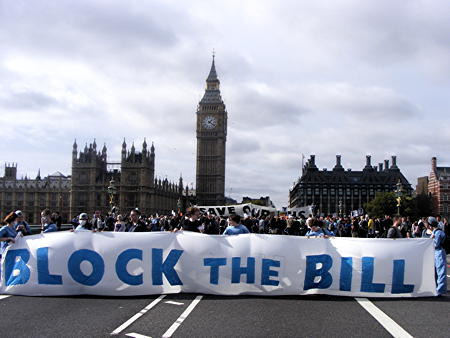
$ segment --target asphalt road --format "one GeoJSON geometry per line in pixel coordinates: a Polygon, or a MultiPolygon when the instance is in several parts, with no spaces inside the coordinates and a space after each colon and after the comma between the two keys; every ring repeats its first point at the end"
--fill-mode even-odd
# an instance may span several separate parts
{"type": "Polygon", "coordinates": [[[403,336],[424,337],[450,337],[450,295],[440,297],[405,299],[372,299],[363,302],[370,307],[370,313],[353,297],[311,296],[262,297],[246,296],[233,297],[187,294],[161,295],[142,297],[39,297],[0,296],[0,337],[111,337],[114,331],[118,337],[160,337],[164,336],[181,337],[306,337],[378,337],[403,336]],[[381,319],[382,325],[374,316],[381,319]]]}

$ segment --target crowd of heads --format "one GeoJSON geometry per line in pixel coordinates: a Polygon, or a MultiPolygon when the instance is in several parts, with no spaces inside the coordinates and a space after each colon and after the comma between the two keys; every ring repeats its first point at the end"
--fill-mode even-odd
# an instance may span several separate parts
{"type": "MultiPolygon", "coordinates": [[[[371,238],[409,238],[430,237],[434,226],[440,228],[450,236],[450,229],[447,218],[438,217],[424,217],[413,221],[408,217],[393,216],[387,215],[381,218],[377,218],[366,215],[354,217],[346,217],[302,215],[298,217],[272,214],[264,217],[231,215],[227,217],[222,217],[208,213],[202,213],[197,207],[191,207],[186,213],[176,212],[166,215],[153,214],[144,216],[138,208],[133,209],[127,213],[120,213],[115,209],[104,217],[99,209],[90,214],[83,212],[71,220],[72,230],[131,232],[171,231],[188,230],[213,235],[223,234],[227,226],[245,226],[250,233],[299,236],[318,237],[348,237],[371,238]]],[[[41,232],[50,232],[60,230],[61,226],[61,218],[58,212],[54,212],[45,208],[41,213],[41,232]]],[[[23,213],[19,210],[10,213],[3,219],[3,224],[13,224],[17,232],[21,230],[24,235],[31,234],[23,213]]]]}

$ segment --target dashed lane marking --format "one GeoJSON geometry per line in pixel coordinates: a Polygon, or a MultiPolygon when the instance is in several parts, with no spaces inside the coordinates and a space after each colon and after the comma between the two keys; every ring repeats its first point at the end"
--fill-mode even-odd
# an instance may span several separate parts
{"type": "Polygon", "coordinates": [[[5,299],[11,296],[12,295],[0,295],[0,300],[5,299]]]}
{"type": "Polygon", "coordinates": [[[128,334],[124,334],[129,337],[140,338],[152,338],[149,336],[144,335],[137,333],[126,333],[128,334]]]}
{"type": "Polygon", "coordinates": [[[163,335],[162,338],[167,338],[171,337],[174,333],[199,303],[203,297],[203,296],[200,295],[195,298],[181,315],[163,335]]]}
{"type": "Polygon", "coordinates": [[[147,312],[159,303],[166,295],[161,295],[156,299],[139,312],[137,313],[132,317],[112,332],[111,335],[116,335],[120,333],[125,329],[128,327],[147,312]]]}
{"type": "Polygon", "coordinates": [[[165,301],[165,303],[179,306],[184,305],[184,303],[172,301],[165,301]]]}
{"type": "Polygon", "coordinates": [[[394,337],[405,338],[403,337],[408,337],[412,338],[412,336],[405,330],[387,315],[370,301],[366,298],[355,298],[356,301],[373,317],[394,337]]]}

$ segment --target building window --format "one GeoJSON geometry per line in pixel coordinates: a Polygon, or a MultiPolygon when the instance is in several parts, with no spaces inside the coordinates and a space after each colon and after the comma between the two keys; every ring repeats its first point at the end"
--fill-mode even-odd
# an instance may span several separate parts
{"type": "Polygon", "coordinates": [[[327,195],[328,191],[325,187],[322,191],[323,193],[323,195],[327,195]]]}
{"type": "Polygon", "coordinates": [[[338,189],[338,194],[341,196],[343,193],[343,189],[339,188],[341,189],[338,189]]]}
{"type": "Polygon", "coordinates": [[[315,195],[319,195],[320,193],[320,192],[319,188],[316,188],[315,191],[315,195]]]}
{"type": "Polygon", "coordinates": [[[310,188],[307,189],[307,194],[310,195],[312,194],[312,189],[310,188]]]}
{"type": "Polygon", "coordinates": [[[351,189],[347,188],[346,193],[347,195],[351,195],[351,189]]]}
{"type": "Polygon", "coordinates": [[[333,188],[330,189],[330,194],[333,195],[335,195],[335,189],[333,188]]]}

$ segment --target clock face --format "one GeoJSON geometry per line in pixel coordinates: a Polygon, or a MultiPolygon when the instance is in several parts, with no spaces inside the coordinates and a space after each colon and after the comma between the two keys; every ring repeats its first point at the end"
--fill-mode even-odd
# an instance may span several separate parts
{"type": "Polygon", "coordinates": [[[205,129],[214,129],[217,125],[217,119],[215,117],[211,116],[206,116],[203,120],[202,124],[205,129]]]}

